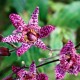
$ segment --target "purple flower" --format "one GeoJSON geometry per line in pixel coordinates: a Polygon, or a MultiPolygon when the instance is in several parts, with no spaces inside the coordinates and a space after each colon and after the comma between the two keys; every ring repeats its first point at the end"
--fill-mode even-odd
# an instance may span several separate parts
{"type": "Polygon", "coordinates": [[[17,50],[17,55],[19,56],[23,54],[24,54],[24,52],[28,50],[30,47],[34,45],[45,50],[48,49],[46,45],[42,42],[41,38],[47,37],[55,28],[54,26],[50,25],[45,26],[41,28],[38,24],[38,19],[39,9],[37,6],[33,13],[29,22],[28,23],[28,24],[25,23],[19,15],[15,14],[10,14],[10,16],[9,16],[11,21],[14,26],[15,26],[16,30],[13,31],[12,35],[9,35],[9,36],[2,39],[2,42],[10,42],[8,43],[13,42],[18,42],[22,43],[21,48],[20,46],[17,50]]]}
{"type": "Polygon", "coordinates": [[[70,73],[71,74],[77,75],[78,73],[79,71],[80,73],[80,55],[76,53],[76,50],[73,43],[70,41],[68,41],[68,43],[64,45],[65,46],[61,49],[60,54],[60,64],[57,65],[55,69],[56,76],[56,80],[62,80],[64,77],[66,72],[70,73]]]}
{"type": "Polygon", "coordinates": [[[32,62],[32,64],[30,66],[29,71],[27,71],[24,69],[20,69],[20,67],[17,67],[13,66],[12,69],[15,74],[16,72],[16,74],[19,78],[19,80],[48,80],[48,79],[47,75],[42,73],[38,74],[37,74],[36,70],[36,66],[34,62],[32,62]]]}
{"type": "Polygon", "coordinates": [[[30,65],[29,71],[26,71],[25,69],[20,69],[20,67],[16,67],[14,66],[12,67],[13,72],[16,73],[16,75],[19,77],[20,80],[36,80],[36,66],[34,62],[30,65]],[[20,69],[20,70],[19,69],[20,69]],[[18,71],[19,70],[19,71],[18,71]]]}

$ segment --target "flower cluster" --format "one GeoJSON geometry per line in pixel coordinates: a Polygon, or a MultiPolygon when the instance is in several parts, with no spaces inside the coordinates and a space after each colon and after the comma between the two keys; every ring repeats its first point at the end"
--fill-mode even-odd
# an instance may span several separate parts
{"type": "MultiPolygon", "coordinates": [[[[55,31],[55,27],[51,25],[47,25],[43,27],[41,27],[38,25],[38,21],[39,7],[36,7],[36,8],[33,13],[29,22],[28,23],[28,24],[25,23],[19,15],[13,13],[12,15],[11,13],[9,17],[12,23],[16,29],[11,33],[13,34],[6,37],[4,37],[0,36],[0,41],[8,43],[22,43],[22,45],[21,46],[16,48],[16,52],[18,56],[20,56],[26,52],[30,47],[34,45],[35,46],[36,46],[45,50],[49,50],[49,49],[44,43],[41,39],[42,38],[47,37],[54,29],[55,31]]],[[[67,72],[71,74],[73,74],[77,76],[80,71],[80,56],[78,53],[77,55],[76,49],[72,41],[69,40],[67,43],[68,44],[65,44],[61,50],[59,56],[60,54],[60,59],[52,61],[52,62],[57,61],[61,61],[60,62],[55,68],[55,72],[56,80],[63,80],[66,73],[67,72]]],[[[48,80],[48,76],[46,74],[42,73],[38,73],[37,71],[37,67],[35,63],[33,61],[29,68],[29,71],[25,70],[25,69],[20,67],[12,66],[12,70],[15,75],[16,73],[17,78],[15,80],[48,80]]],[[[10,54],[10,53],[9,49],[4,47],[0,47],[0,55],[3,56],[9,56],[10,54]]],[[[13,75],[9,76],[3,79],[4,80],[13,80],[15,79],[11,76],[13,75]]],[[[50,63],[51,63],[51,62],[47,62],[50,63]]]]}

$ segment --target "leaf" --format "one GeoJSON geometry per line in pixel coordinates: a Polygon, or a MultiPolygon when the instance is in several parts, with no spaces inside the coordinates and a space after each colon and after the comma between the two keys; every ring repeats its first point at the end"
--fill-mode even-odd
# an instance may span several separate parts
{"type": "Polygon", "coordinates": [[[12,5],[17,11],[19,13],[25,10],[26,8],[26,6],[27,0],[13,0],[12,3],[12,5]]]}
{"type": "Polygon", "coordinates": [[[40,0],[39,3],[40,10],[40,14],[38,15],[40,15],[40,19],[45,21],[47,17],[48,11],[48,1],[50,0],[40,0]]]}
{"type": "Polygon", "coordinates": [[[78,2],[74,2],[68,5],[67,5],[62,9],[58,12],[56,12],[51,20],[51,22],[50,23],[55,25],[56,26],[65,27],[74,28],[78,28],[80,25],[80,1],[76,1],[78,2]]]}

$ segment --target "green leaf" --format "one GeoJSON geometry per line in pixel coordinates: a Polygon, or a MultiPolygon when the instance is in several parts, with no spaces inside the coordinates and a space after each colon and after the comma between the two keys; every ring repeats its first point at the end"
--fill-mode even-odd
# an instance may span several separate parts
{"type": "Polygon", "coordinates": [[[26,8],[26,6],[27,0],[13,0],[12,2],[12,6],[18,11],[16,12],[20,12],[19,13],[25,10],[26,8]]]}
{"type": "Polygon", "coordinates": [[[51,22],[49,23],[56,25],[54,26],[66,27],[64,26],[71,28],[78,28],[80,25],[80,1],[76,1],[78,2],[74,2],[68,5],[67,5],[62,9],[58,12],[56,12],[51,20],[51,22]]]}
{"type": "Polygon", "coordinates": [[[40,10],[40,14],[38,15],[40,15],[40,19],[45,21],[47,17],[48,11],[48,0],[40,0],[39,3],[40,10]]]}

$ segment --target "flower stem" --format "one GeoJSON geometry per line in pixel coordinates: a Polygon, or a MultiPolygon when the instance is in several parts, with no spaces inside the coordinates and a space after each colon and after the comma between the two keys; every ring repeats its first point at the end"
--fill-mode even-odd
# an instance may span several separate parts
{"type": "Polygon", "coordinates": [[[75,47],[77,49],[80,45],[80,41],[75,47]]]}
{"type": "Polygon", "coordinates": [[[17,46],[11,43],[5,42],[8,44],[12,46],[12,47],[16,49],[17,47],[17,46]]]}
{"type": "Polygon", "coordinates": [[[41,64],[37,66],[37,68],[43,66],[54,62],[59,61],[59,59],[55,59],[57,60],[54,60],[41,64]]]}

